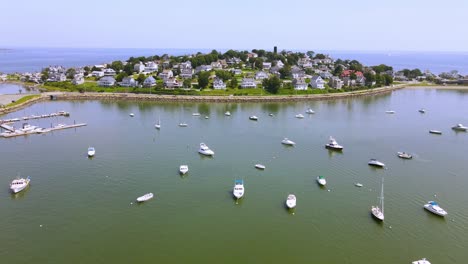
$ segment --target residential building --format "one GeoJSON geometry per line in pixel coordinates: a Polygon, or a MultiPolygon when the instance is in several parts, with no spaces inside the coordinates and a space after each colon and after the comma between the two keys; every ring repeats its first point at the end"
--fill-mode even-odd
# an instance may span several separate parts
{"type": "Polygon", "coordinates": [[[99,86],[108,87],[114,86],[116,81],[115,80],[113,77],[109,76],[106,76],[99,79],[98,84],[99,86]]]}
{"type": "Polygon", "coordinates": [[[332,77],[333,75],[328,71],[322,71],[324,72],[320,72],[320,77],[322,77],[322,79],[328,79],[332,77]]]}
{"type": "Polygon", "coordinates": [[[292,83],[293,85],[295,90],[307,90],[308,85],[305,81],[305,78],[296,78],[294,79],[293,79],[292,83]]]}
{"type": "Polygon", "coordinates": [[[260,71],[255,74],[255,79],[260,80],[267,79],[269,77],[268,73],[267,73],[263,71],[260,71]]]}
{"type": "Polygon", "coordinates": [[[148,61],[150,62],[146,62],[145,65],[144,72],[146,73],[150,73],[157,72],[158,70],[158,64],[152,61],[148,61]]]}
{"type": "Polygon", "coordinates": [[[134,71],[138,73],[141,73],[145,71],[145,65],[141,62],[140,62],[134,65],[134,71]]]}
{"type": "Polygon", "coordinates": [[[334,76],[329,79],[329,86],[336,89],[341,89],[343,85],[343,81],[337,77],[334,76]]]}
{"type": "Polygon", "coordinates": [[[6,81],[7,79],[7,75],[5,74],[0,74],[0,81],[6,81]]]}
{"type": "Polygon", "coordinates": [[[79,74],[76,74],[74,77],[73,81],[72,79],[72,84],[75,85],[79,85],[84,83],[84,79],[83,75],[79,74]]]}
{"type": "Polygon", "coordinates": [[[136,87],[138,86],[138,82],[134,79],[131,77],[126,77],[121,80],[123,81],[119,83],[120,86],[125,87],[136,87]]]}
{"type": "Polygon", "coordinates": [[[213,88],[216,89],[226,89],[226,85],[223,81],[223,80],[219,78],[215,78],[213,82],[213,88]]]}
{"type": "Polygon", "coordinates": [[[159,77],[163,79],[172,78],[174,76],[172,70],[166,69],[164,70],[159,75],[159,77]]]}
{"type": "Polygon", "coordinates": [[[312,87],[313,88],[324,89],[325,87],[325,82],[321,77],[321,76],[316,75],[318,76],[313,76],[311,79],[310,83],[312,87]]]}
{"type": "Polygon", "coordinates": [[[164,86],[168,88],[179,88],[183,86],[183,83],[179,82],[176,78],[166,78],[164,81],[164,86]]]}
{"type": "Polygon", "coordinates": [[[238,58],[234,57],[235,58],[230,58],[227,60],[227,64],[230,65],[235,64],[239,64],[242,60],[238,58]]]}
{"type": "Polygon", "coordinates": [[[359,86],[365,86],[366,84],[366,78],[363,76],[358,76],[356,79],[356,85],[359,86]]]}
{"type": "Polygon", "coordinates": [[[270,62],[263,62],[262,68],[265,70],[269,70],[272,66],[272,63],[270,62]]]}
{"type": "Polygon", "coordinates": [[[148,77],[144,80],[143,85],[145,87],[152,87],[156,85],[156,81],[153,76],[150,76],[148,77]]]}
{"type": "Polygon", "coordinates": [[[222,65],[219,61],[215,62],[212,62],[211,65],[212,69],[218,70],[222,69],[223,66],[222,65]]]}
{"type": "Polygon", "coordinates": [[[102,71],[94,71],[90,74],[93,76],[99,78],[104,76],[104,72],[102,71]]]}
{"type": "Polygon", "coordinates": [[[256,84],[254,79],[252,78],[243,78],[241,84],[241,88],[256,88],[256,84]]]}
{"type": "Polygon", "coordinates": [[[280,60],[277,60],[276,62],[276,66],[280,68],[283,68],[284,67],[284,63],[280,60]]]}
{"type": "Polygon", "coordinates": [[[258,54],[251,52],[252,53],[248,53],[247,56],[249,58],[257,58],[258,56],[258,54]]]}
{"type": "Polygon", "coordinates": [[[343,77],[349,77],[354,73],[357,77],[362,76],[363,76],[363,73],[359,71],[349,70],[344,70],[340,76],[343,77]]]}
{"type": "Polygon", "coordinates": [[[196,74],[203,71],[211,71],[213,69],[211,65],[201,65],[195,68],[195,74],[196,74]]]}
{"type": "Polygon", "coordinates": [[[242,70],[238,69],[232,69],[231,72],[235,75],[241,75],[242,74],[242,70]]]}
{"type": "Polygon", "coordinates": [[[193,69],[191,68],[183,68],[179,71],[181,71],[180,76],[181,78],[188,79],[192,78],[193,74],[193,69]]]}
{"type": "Polygon", "coordinates": [[[291,74],[293,78],[304,78],[305,76],[305,72],[300,68],[296,66],[293,66],[291,69],[291,74]]]}
{"type": "Polygon", "coordinates": [[[115,76],[116,74],[115,70],[114,70],[110,68],[108,69],[104,69],[103,74],[104,72],[104,76],[115,76]]]}

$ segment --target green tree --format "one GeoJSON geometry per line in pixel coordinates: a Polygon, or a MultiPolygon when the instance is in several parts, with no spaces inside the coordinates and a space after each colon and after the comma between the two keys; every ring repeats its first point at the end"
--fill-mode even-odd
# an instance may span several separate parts
{"type": "Polygon", "coordinates": [[[198,78],[198,84],[200,89],[203,89],[207,87],[209,83],[209,79],[210,73],[208,72],[203,71],[199,73],[198,78]]]}
{"type": "Polygon", "coordinates": [[[124,66],[123,71],[128,75],[132,75],[134,70],[134,64],[129,62],[124,66]]]}
{"type": "Polygon", "coordinates": [[[264,89],[270,93],[274,94],[278,93],[279,89],[281,86],[281,80],[276,76],[274,76],[267,79],[264,79],[262,83],[264,89]]]}
{"type": "Polygon", "coordinates": [[[113,61],[111,64],[110,68],[111,68],[117,72],[119,72],[124,69],[124,66],[122,62],[120,61],[113,61]]]}
{"type": "Polygon", "coordinates": [[[74,68],[70,68],[68,69],[67,69],[66,73],[66,77],[69,79],[73,79],[76,73],[76,70],[74,68]]]}
{"type": "Polygon", "coordinates": [[[121,82],[123,79],[124,78],[128,76],[126,72],[123,71],[116,75],[116,78],[115,78],[117,82],[121,82]]]}
{"type": "Polygon", "coordinates": [[[142,85],[144,81],[146,78],[147,77],[143,74],[139,74],[137,78],[138,84],[142,85]]]}
{"type": "Polygon", "coordinates": [[[314,51],[307,51],[306,54],[311,58],[313,58],[315,53],[314,51]]]}
{"type": "Polygon", "coordinates": [[[333,73],[334,76],[340,76],[342,74],[343,70],[343,66],[341,65],[337,65],[334,70],[333,73]]]}
{"type": "Polygon", "coordinates": [[[291,76],[291,66],[289,64],[285,64],[287,65],[283,65],[285,66],[279,70],[279,74],[280,73],[282,79],[286,78],[290,76],[291,76]]]}
{"type": "Polygon", "coordinates": [[[187,88],[191,88],[192,79],[184,79],[183,83],[183,87],[187,88]]]}
{"type": "Polygon", "coordinates": [[[393,82],[393,77],[387,74],[383,74],[382,76],[384,84],[387,86],[392,84],[393,82]]]}
{"type": "Polygon", "coordinates": [[[376,80],[375,75],[369,72],[368,72],[364,73],[364,74],[366,86],[371,87],[373,83],[376,80]]]}
{"type": "Polygon", "coordinates": [[[230,71],[218,70],[216,71],[215,72],[216,76],[221,79],[222,79],[224,83],[225,82],[233,77],[233,75],[230,71]]]}
{"type": "Polygon", "coordinates": [[[327,57],[323,54],[319,53],[315,55],[314,59],[324,59],[327,57]]]}
{"type": "Polygon", "coordinates": [[[238,81],[236,77],[233,77],[230,82],[230,87],[233,88],[238,88],[238,81]]]}
{"type": "Polygon", "coordinates": [[[49,74],[48,69],[43,69],[41,73],[41,79],[44,83],[49,77],[49,74]]]}
{"type": "Polygon", "coordinates": [[[255,61],[255,68],[261,70],[263,69],[263,62],[264,62],[262,58],[257,58],[255,61]]]}

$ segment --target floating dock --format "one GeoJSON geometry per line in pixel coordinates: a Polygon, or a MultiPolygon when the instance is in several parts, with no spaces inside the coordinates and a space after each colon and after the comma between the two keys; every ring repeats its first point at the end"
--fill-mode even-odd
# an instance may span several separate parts
{"type": "MultiPolygon", "coordinates": [[[[41,134],[51,132],[58,130],[74,128],[85,126],[88,125],[85,123],[81,123],[77,124],[74,124],[70,125],[60,124],[51,128],[41,128],[37,127],[33,129],[29,130],[14,130],[12,131],[10,130],[6,132],[0,134],[0,136],[6,138],[36,134],[41,134]]],[[[5,123],[0,126],[5,129],[5,123]]]]}
{"type": "Polygon", "coordinates": [[[67,117],[70,116],[70,113],[65,111],[60,111],[58,112],[49,114],[37,115],[25,116],[21,118],[16,118],[1,120],[0,118],[0,124],[6,123],[17,122],[27,120],[45,118],[50,118],[54,117],[63,116],[67,117]]]}

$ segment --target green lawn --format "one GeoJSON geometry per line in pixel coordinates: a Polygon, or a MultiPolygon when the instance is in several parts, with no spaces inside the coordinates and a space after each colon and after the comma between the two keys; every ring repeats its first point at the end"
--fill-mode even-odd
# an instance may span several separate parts
{"type": "Polygon", "coordinates": [[[40,97],[40,95],[39,94],[35,94],[33,95],[29,95],[25,96],[14,102],[6,105],[5,107],[12,107],[28,101],[34,98],[40,97]]]}

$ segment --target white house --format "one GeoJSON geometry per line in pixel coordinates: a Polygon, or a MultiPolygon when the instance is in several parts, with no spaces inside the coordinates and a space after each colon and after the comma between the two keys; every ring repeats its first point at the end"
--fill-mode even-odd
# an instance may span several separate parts
{"type": "Polygon", "coordinates": [[[113,77],[109,76],[104,76],[106,77],[102,77],[98,82],[98,84],[99,86],[108,87],[114,86],[116,81],[115,80],[113,77]]]}
{"type": "Polygon", "coordinates": [[[105,76],[104,75],[104,72],[102,71],[94,71],[90,74],[93,76],[98,78],[101,77],[105,76]]]}
{"type": "Polygon", "coordinates": [[[104,69],[104,76],[115,76],[116,74],[115,70],[114,70],[110,68],[108,69],[104,69]]]}
{"type": "Polygon", "coordinates": [[[185,79],[189,79],[192,78],[193,73],[193,69],[191,68],[182,68],[180,73],[180,77],[185,79]]]}
{"type": "Polygon", "coordinates": [[[334,76],[329,79],[329,86],[336,89],[341,89],[343,85],[343,81],[341,80],[337,77],[334,76]]]}
{"type": "Polygon", "coordinates": [[[277,67],[282,68],[284,67],[284,63],[280,60],[277,60],[276,65],[277,67]]]}
{"type": "Polygon", "coordinates": [[[172,70],[166,70],[168,69],[164,70],[163,69],[163,73],[162,71],[159,75],[160,78],[164,79],[171,78],[173,77],[173,73],[172,70]]]}
{"type": "Polygon", "coordinates": [[[260,80],[267,79],[269,77],[268,73],[267,73],[263,71],[260,71],[255,74],[255,79],[260,80]]]}
{"type": "Polygon", "coordinates": [[[176,78],[167,78],[165,79],[164,80],[164,86],[168,88],[179,88],[183,86],[183,83],[179,82],[176,78]]]}
{"type": "Polygon", "coordinates": [[[125,87],[134,87],[138,86],[138,82],[134,79],[131,77],[126,77],[121,80],[123,81],[119,83],[120,86],[125,87]]]}
{"type": "Polygon", "coordinates": [[[0,74],[0,81],[6,81],[7,79],[7,75],[5,74],[0,74]]]}
{"type": "Polygon", "coordinates": [[[231,72],[235,75],[241,75],[242,74],[242,70],[240,69],[232,69],[231,72]]]}
{"type": "Polygon", "coordinates": [[[243,78],[241,84],[241,88],[256,88],[256,84],[253,78],[243,78]]]}
{"type": "Polygon", "coordinates": [[[313,76],[311,79],[310,83],[311,83],[312,88],[324,89],[325,88],[324,84],[325,86],[325,81],[319,76],[313,76]]]}
{"type": "Polygon", "coordinates": [[[154,63],[156,62],[151,61],[149,62],[147,62],[144,69],[144,72],[150,73],[158,71],[158,64],[154,63]]]}
{"type": "Polygon", "coordinates": [[[143,85],[145,87],[152,87],[156,85],[156,81],[153,76],[150,76],[148,77],[144,80],[143,85]]]}
{"type": "Polygon", "coordinates": [[[226,85],[223,81],[223,80],[219,78],[215,78],[215,80],[213,82],[213,88],[216,89],[226,89],[226,85]]]}
{"type": "Polygon", "coordinates": [[[269,70],[271,68],[272,64],[271,62],[263,62],[262,68],[266,70],[269,70]]]}
{"type": "Polygon", "coordinates": [[[293,85],[295,90],[307,90],[308,85],[305,81],[305,78],[295,78],[292,82],[293,85]]]}
{"type": "Polygon", "coordinates": [[[84,79],[83,75],[79,74],[77,74],[76,76],[75,74],[73,81],[72,79],[72,84],[75,85],[79,85],[84,83],[84,79]]]}
{"type": "Polygon", "coordinates": [[[141,62],[140,62],[134,65],[134,71],[138,73],[142,73],[141,72],[145,71],[145,65],[141,62]]]}

